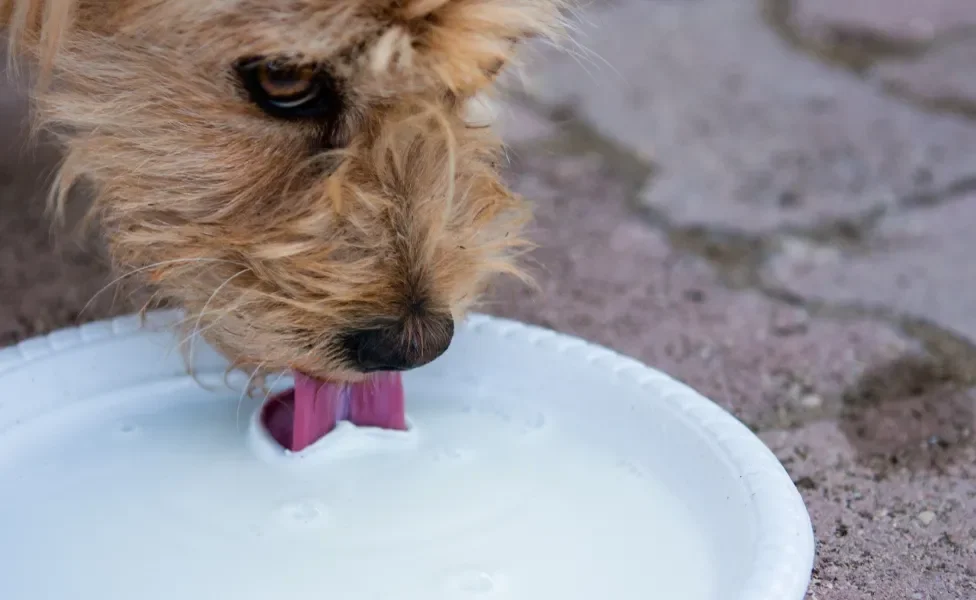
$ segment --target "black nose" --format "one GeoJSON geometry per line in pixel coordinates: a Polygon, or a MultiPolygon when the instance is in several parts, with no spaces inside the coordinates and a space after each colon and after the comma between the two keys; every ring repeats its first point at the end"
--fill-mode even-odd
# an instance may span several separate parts
{"type": "Polygon", "coordinates": [[[343,347],[348,359],[356,370],[366,373],[382,371],[404,371],[424,365],[439,357],[448,349],[454,334],[454,322],[450,316],[426,316],[422,318],[414,318],[383,326],[355,331],[345,336],[343,340],[343,347]]]}

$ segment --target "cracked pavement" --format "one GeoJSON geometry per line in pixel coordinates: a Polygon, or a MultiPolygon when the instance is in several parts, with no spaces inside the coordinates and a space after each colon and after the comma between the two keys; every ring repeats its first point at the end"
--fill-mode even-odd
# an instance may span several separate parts
{"type": "MultiPolygon", "coordinates": [[[[784,463],[808,504],[817,537],[817,557],[809,599],[976,599],[976,270],[970,266],[976,239],[969,231],[976,218],[976,5],[969,0],[752,0],[601,0],[578,9],[574,53],[535,46],[522,78],[506,78],[499,127],[511,146],[509,179],[536,204],[534,290],[510,281],[499,282],[482,308],[485,312],[523,319],[611,346],[691,384],[749,425],[784,463]]],[[[79,310],[106,279],[101,260],[87,247],[51,238],[39,209],[37,177],[53,158],[41,153],[23,159],[0,147],[0,240],[0,343],[130,308],[103,296],[83,315],[79,310]]],[[[20,110],[6,95],[0,94],[0,111],[11,114],[20,110]]],[[[0,139],[10,139],[11,120],[0,120],[0,139]]]]}

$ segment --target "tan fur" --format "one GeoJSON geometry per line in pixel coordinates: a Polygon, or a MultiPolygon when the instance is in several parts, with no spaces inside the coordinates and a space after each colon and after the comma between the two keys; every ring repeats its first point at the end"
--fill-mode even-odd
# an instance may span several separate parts
{"type": "Polygon", "coordinates": [[[560,0],[0,0],[0,22],[8,26],[12,50],[34,57],[42,76],[37,95],[37,121],[57,133],[67,152],[55,196],[60,202],[78,181],[90,185],[96,196],[92,215],[108,243],[120,274],[158,288],[157,297],[186,309],[190,325],[240,366],[270,370],[297,368],[319,377],[358,378],[336,349],[340,334],[385,319],[407,319],[406,333],[420,342],[433,333],[410,308],[421,302],[428,313],[463,316],[494,273],[514,272],[513,259],[525,245],[520,235],[529,215],[525,202],[504,187],[497,170],[501,146],[489,129],[469,127],[462,115],[465,100],[490,86],[499,66],[511,62],[518,40],[558,33],[560,0]],[[308,125],[272,120],[246,100],[230,67],[236,59],[251,55],[283,55],[326,62],[342,79],[349,106],[336,129],[339,150],[317,151],[314,141],[321,132],[308,125]]]}

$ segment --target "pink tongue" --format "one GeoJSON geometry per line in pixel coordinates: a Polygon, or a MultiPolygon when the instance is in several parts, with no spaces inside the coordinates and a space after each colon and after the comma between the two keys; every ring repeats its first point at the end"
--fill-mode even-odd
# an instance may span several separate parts
{"type": "Polygon", "coordinates": [[[404,395],[400,373],[391,372],[372,375],[364,382],[350,384],[321,381],[296,373],[294,389],[286,391],[271,398],[263,408],[262,420],[267,430],[280,445],[294,452],[300,451],[332,431],[340,421],[345,420],[362,427],[373,427],[402,431],[407,429],[405,414],[404,395]]]}

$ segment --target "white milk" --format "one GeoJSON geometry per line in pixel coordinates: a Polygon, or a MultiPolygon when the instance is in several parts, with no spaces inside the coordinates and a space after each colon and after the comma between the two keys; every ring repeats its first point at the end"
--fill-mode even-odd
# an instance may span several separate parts
{"type": "Polygon", "coordinates": [[[255,418],[258,402],[207,392],[187,378],[132,388],[115,395],[82,402],[15,426],[0,437],[0,596],[5,600],[319,600],[438,600],[442,599],[597,600],[712,600],[722,597],[712,577],[713,550],[689,511],[636,462],[614,454],[613,430],[598,430],[590,440],[559,427],[558,403],[548,402],[540,413],[528,399],[495,397],[480,388],[408,390],[409,432],[386,432],[345,425],[298,455],[283,451],[265,434],[255,418]]]}

